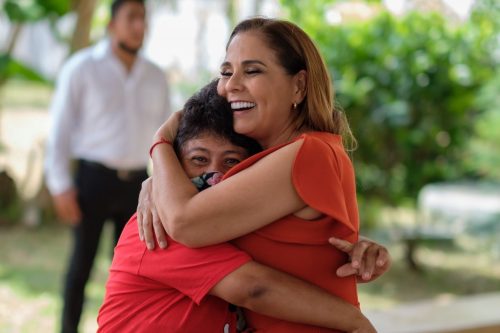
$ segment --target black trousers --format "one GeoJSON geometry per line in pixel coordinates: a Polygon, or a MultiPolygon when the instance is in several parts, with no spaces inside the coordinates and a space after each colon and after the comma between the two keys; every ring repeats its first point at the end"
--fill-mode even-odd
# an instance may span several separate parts
{"type": "Polygon", "coordinates": [[[148,177],[145,169],[127,173],[112,170],[93,162],[79,161],[75,181],[78,192],[78,200],[82,213],[82,221],[73,228],[73,251],[71,255],[67,272],[63,298],[62,333],[77,333],[84,302],[84,291],[91,272],[98,247],[103,227],[106,220],[111,220],[114,225],[114,244],[116,244],[127,221],[136,210],[138,197],[142,182],[148,177]]]}

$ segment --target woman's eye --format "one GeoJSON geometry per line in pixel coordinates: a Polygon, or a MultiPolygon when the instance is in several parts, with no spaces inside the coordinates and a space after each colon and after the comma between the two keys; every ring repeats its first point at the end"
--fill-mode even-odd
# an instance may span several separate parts
{"type": "Polygon", "coordinates": [[[226,159],[225,162],[225,164],[229,166],[233,166],[241,162],[239,161],[241,160],[235,159],[226,159]]]}
{"type": "Polygon", "coordinates": [[[220,74],[222,77],[229,77],[233,74],[231,72],[227,71],[221,71],[220,74]]]}
{"type": "Polygon", "coordinates": [[[246,69],[246,74],[252,75],[256,74],[261,73],[261,70],[257,69],[248,69],[247,71],[246,69]]]}
{"type": "Polygon", "coordinates": [[[195,163],[200,165],[201,164],[206,164],[208,160],[207,159],[207,158],[200,156],[194,156],[196,157],[192,157],[191,160],[195,163]]]}

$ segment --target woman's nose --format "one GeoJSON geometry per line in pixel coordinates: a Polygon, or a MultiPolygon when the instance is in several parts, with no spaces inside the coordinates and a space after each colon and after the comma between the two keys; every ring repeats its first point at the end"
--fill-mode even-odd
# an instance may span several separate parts
{"type": "Polygon", "coordinates": [[[235,73],[232,74],[226,82],[225,88],[227,92],[236,91],[234,90],[238,91],[242,89],[242,78],[240,74],[235,72],[235,73]]]}

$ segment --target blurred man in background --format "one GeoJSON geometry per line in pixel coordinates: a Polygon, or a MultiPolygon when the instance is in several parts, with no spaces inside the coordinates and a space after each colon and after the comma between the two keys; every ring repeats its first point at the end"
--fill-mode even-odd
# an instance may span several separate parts
{"type": "Polygon", "coordinates": [[[113,220],[115,244],[126,222],[136,209],[138,194],[143,180],[147,178],[148,149],[155,131],[169,115],[168,88],[164,73],[138,53],[143,43],[146,25],[145,0],[113,0],[111,7],[111,19],[108,26],[109,37],[94,46],[80,51],[69,59],[60,72],[51,108],[51,123],[45,164],[47,184],[60,219],[72,225],[74,238],[73,248],[66,277],[62,322],[62,333],[77,333],[84,300],[84,290],[91,271],[105,220],[113,220]],[[73,177],[72,165],[76,167],[73,177]]]}

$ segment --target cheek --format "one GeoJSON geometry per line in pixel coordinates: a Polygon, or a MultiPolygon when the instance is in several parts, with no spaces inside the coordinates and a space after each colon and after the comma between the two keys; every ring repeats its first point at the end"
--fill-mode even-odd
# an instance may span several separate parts
{"type": "Polygon", "coordinates": [[[199,167],[193,164],[191,161],[187,160],[183,160],[182,159],[181,164],[185,172],[189,178],[193,178],[198,176],[202,173],[199,172],[199,167]]]}
{"type": "Polygon", "coordinates": [[[217,93],[221,96],[226,97],[225,92],[225,86],[224,79],[219,79],[219,81],[217,85],[217,93]]]}
{"type": "Polygon", "coordinates": [[[222,170],[220,171],[224,174],[228,172],[232,167],[233,166],[229,166],[225,165],[221,168],[222,170]]]}

